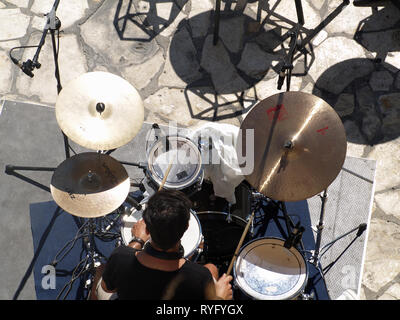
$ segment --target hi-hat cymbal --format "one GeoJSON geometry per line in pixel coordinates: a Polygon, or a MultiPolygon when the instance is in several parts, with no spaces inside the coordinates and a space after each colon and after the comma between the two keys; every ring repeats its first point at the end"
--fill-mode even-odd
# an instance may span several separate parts
{"type": "Polygon", "coordinates": [[[56,102],[56,119],[61,129],[71,140],[84,147],[94,150],[109,150],[117,148],[127,143],[134,138],[139,131],[144,121],[144,109],[142,100],[138,92],[130,83],[118,76],[110,73],[102,72],[90,72],[82,75],[69,83],[61,91],[56,102]]]}
{"type": "Polygon", "coordinates": [[[248,113],[241,126],[241,136],[238,140],[237,150],[239,162],[247,161],[240,164],[247,181],[257,190],[266,196],[279,201],[298,201],[307,199],[326,189],[338,175],[344,163],[347,147],[345,129],[338,115],[330,105],[320,98],[310,94],[301,92],[286,92],[273,95],[260,102],[248,113]],[[246,132],[250,129],[254,129],[254,147],[246,138],[246,132]],[[255,163],[252,171],[251,163],[255,163]],[[250,158],[254,156],[254,162],[250,158]]]}
{"type": "Polygon", "coordinates": [[[75,155],[63,161],[56,169],[52,177],[50,188],[54,201],[63,209],[67,212],[73,215],[86,218],[93,218],[103,216],[112,212],[118,208],[126,199],[130,189],[130,180],[126,170],[120,163],[109,155],[92,152],[88,152],[75,155]]]}

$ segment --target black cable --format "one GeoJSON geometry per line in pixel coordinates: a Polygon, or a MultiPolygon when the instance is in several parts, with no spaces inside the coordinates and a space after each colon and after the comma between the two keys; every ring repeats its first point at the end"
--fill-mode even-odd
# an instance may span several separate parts
{"type": "Polygon", "coordinates": [[[9,54],[10,59],[14,62],[13,63],[17,64],[20,62],[17,59],[12,56],[12,51],[18,49],[32,48],[36,48],[40,46],[35,45],[37,46],[24,46],[12,47],[14,48],[10,49],[9,54]]]}
{"type": "Polygon", "coordinates": [[[72,288],[73,283],[76,279],[80,277],[80,276],[83,271],[80,271],[78,275],[79,276],[75,276],[75,273],[79,267],[83,262],[85,266],[86,264],[89,259],[89,258],[87,255],[85,258],[80,261],[73,271],[72,274],[71,280],[65,284],[61,291],[59,293],[56,298],[56,300],[59,300],[62,294],[66,289],[68,286],[69,288],[67,292],[64,296],[63,300],[65,300],[72,288]]]}
{"type": "Polygon", "coordinates": [[[77,231],[74,238],[70,240],[59,250],[55,256],[53,261],[52,264],[58,264],[72,249],[74,247],[77,240],[84,236],[84,234],[79,235],[79,234],[84,227],[88,223],[86,222],[82,224],[77,231]],[[60,260],[55,259],[65,250],[65,249],[68,245],[72,243],[73,242],[72,246],[69,249],[62,257],[60,260]]]}

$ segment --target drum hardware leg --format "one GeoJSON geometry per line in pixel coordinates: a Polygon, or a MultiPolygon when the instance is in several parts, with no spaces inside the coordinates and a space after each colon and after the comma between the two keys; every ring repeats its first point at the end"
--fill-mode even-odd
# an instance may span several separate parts
{"type": "Polygon", "coordinates": [[[315,248],[311,257],[310,261],[320,272],[322,277],[326,276],[325,275],[342,256],[355,241],[359,237],[363,234],[367,227],[367,224],[363,223],[349,231],[336,238],[330,242],[325,245],[320,249],[321,242],[322,236],[322,232],[324,228],[324,222],[325,206],[327,198],[327,190],[324,190],[322,197],[320,194],[321,202],[322,200],[321,209],[320,220],[317,226],[317,236],[315,248]],[[335,260],[328,265],[321,270],[320,261],[323,255],[339,240],[347,236],[357,230],[356,236],[335,260]],[[319,252],[324,251],[321,253],[319,252]]]}
{"type": "Polygon", "coordinates": [[[56,168],[48,167],[36,167],[20,166],[6,165],[5,172],[6,174],[15,176],[16,177],[39,188],[45,191],[50,192],[50,188],[34,180],[16,172],[15,173],[16,170],[27,171],[55,171],[56,168]]]}
{"type": "Polygon", "coordinates": [[[260,202],[265,200],[265,197],[255,195],[257,200],[259,204],[259,209],[256,209],[256,211],[262,210],[264,213],[264,217],[263,221],[257,224],[262,224],[262,228],[257,230],[263,234],[265,234],[267,230],[267,224],[270,223],[266,220],[267,214],[271,214],[270,215],[269,219],[273,219],[276,226],[284,239],[286,244],[292,246],[300,246],[301,250],[304,251],[304,245],[302,239],[302,235],[304,231],[304,227],[300,226],[300,221],[295,225],[292,220],[288,212],[286,207],[285,202],[279,201],[277,202],[271,199],[267,199],[268,204],[266,205],[260,202]],[[280,211],[282,212],[285,223],[286,231],[281,224],[279,219],[283,217],[278,217],[280,211]],[[269,205],[274,206],[269,208],[268,207],[269,205]]]}
{"type": "Polygon", "coordinates": [[[311,258],[311,263],[315,264],[313,265],[317,267],[318,267],[320,248],[322,236],[322,232],[324,227],[325,203],[326,205],[327,195],[327,189],[325,189],[321,197],[321,194],[320,197],[322,202],[321,205],[321,209],[319,222],[317,226],[317,236],[315,248],[313,254],[311,258]]]}
{"type": "MultiPolygon", "coordinates": [[[[293,234],[293,230],[295,229],[297,235],[297,230],[305,229],[301,226],[299,221],[296,226],[295,224],[294,224],[289,214],[288,214],[285,202],[281,201],[277,202],[279,203],[277,205],[273,200],[272,203],[276,205],[281,211],[282,212],[285,223],[286,229],[287,234],[284,234],[283,230],[277,220],[277,215],[275,218],[275,222],[278,228],[279,228],[282,235],[286,240],[293,234]]],[[[304,247],[301,239],[301,235],[300,233],[298,241],[302,249],[304,250],[304,247]]]]}
{"type": "Polygon", "coordinates": [[[110,236],[110,232],[100,229],[98,225],[99,219],[95,218],[91,218],[83,222],[79,228],[75,237],[64,245],[58,252],[50,265],[56,267],[67,255],[73,248],[77,240],[82,239],[86,253],[86,257],[77,264],[72,274],[70,281],[64,285],[64,286],[57,296],[57,300],[60,299],[64,292],[67,290],[62,299],[66,299],[71,289],[74,282],[89,272],[89,275],[85,282],[85,288],[88,289],[88,294],[90,294],[90,290],[93,283],[93,278],[95,273],[95,269],[102,263],[100,262],[108,260],[97,249],[95,241],[95,237],[101,238],[106,236],[110,236]],[[59,258],[58,258],[61,253],[65,253],[59,258]]]}
{"type": "Polygon", "coordinates": [[[332,241],[325,245],[321,250],[325,250],[321,253],[320,258],[332,247],[332,245],[337,241],[354,232],[357,231],[356,237],[352,240],[335,260],[325,267],[322,269],[324,276],[350,247],[363,233],[366,229],[367,227],[367,223],[363,223],[344,234],[332,241]]]}

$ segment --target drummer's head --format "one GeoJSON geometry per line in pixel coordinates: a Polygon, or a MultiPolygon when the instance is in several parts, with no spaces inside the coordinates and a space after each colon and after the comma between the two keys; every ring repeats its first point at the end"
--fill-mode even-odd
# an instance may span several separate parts
{"type": "Polygon", "coordinates": [[[163,250],[167,250],[173,248],[181,239],[189,225],[190,211],[192,204],[185,194],[179,191],[169,190],[164,189],[154,194],[149,200],[146,208],[143,213],[143,218],[145,222],[153,243],[159,248],[163,250]]]}

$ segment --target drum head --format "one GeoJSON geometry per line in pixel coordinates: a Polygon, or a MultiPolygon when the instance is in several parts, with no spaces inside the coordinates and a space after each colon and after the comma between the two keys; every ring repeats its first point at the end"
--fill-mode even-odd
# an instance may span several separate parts
{"type": "Polygon", "coordinates": [[[163,188],[180,190],[192,185],[202,173],[202,163],[200,151],[194,143],[187,138],[176,136],[172,136],[168,137],[165,137],[155,143],[153,147],[150,149],[148,157],[148,169],[150,174],[150,178],[160,186],[170,163],[173,163],[163,188]]]}
{"type": "Polygon", "coordinates": [[[190,257],[199,246],[202,240],[202,232],[200,223],[196,215],[193,211],[191,211],[188,229],[185,232],[181,239],[181,245],[183,246],[184,250],[184,257],[186,258],[190,257]]]}
{"type": "MultiPolygon", "coordinates": [[[[202,232],[200,223],[194,211],[191,211],[190,216],[188,229],[185,232],[181,239],[181,244],[184,249],[184,257],[187,258],[192,255],[199,246],[202,239],[202,232]]],[[[146,203],[143,203],[141,211],[134,210],[130,216],[126,216],[122,219],[121,236],[123,241],[126,246],[132,239],[131,228],[142,218],[143,212],[146,206],[146,203]]]]}
{"type": "Polygon", "coordinates": [[[234,272],[235,281],[242,291],[251,297],[260,300],[283,300],[295,298],[304,288],[307,278],[307,265],[304,258],[298,250],[293,247],[289,249],[284,247],[284,241],[280,239],[270,238],[255,239],[249,243],[240,250],[238,257],[235,263],[234,272]]]}

